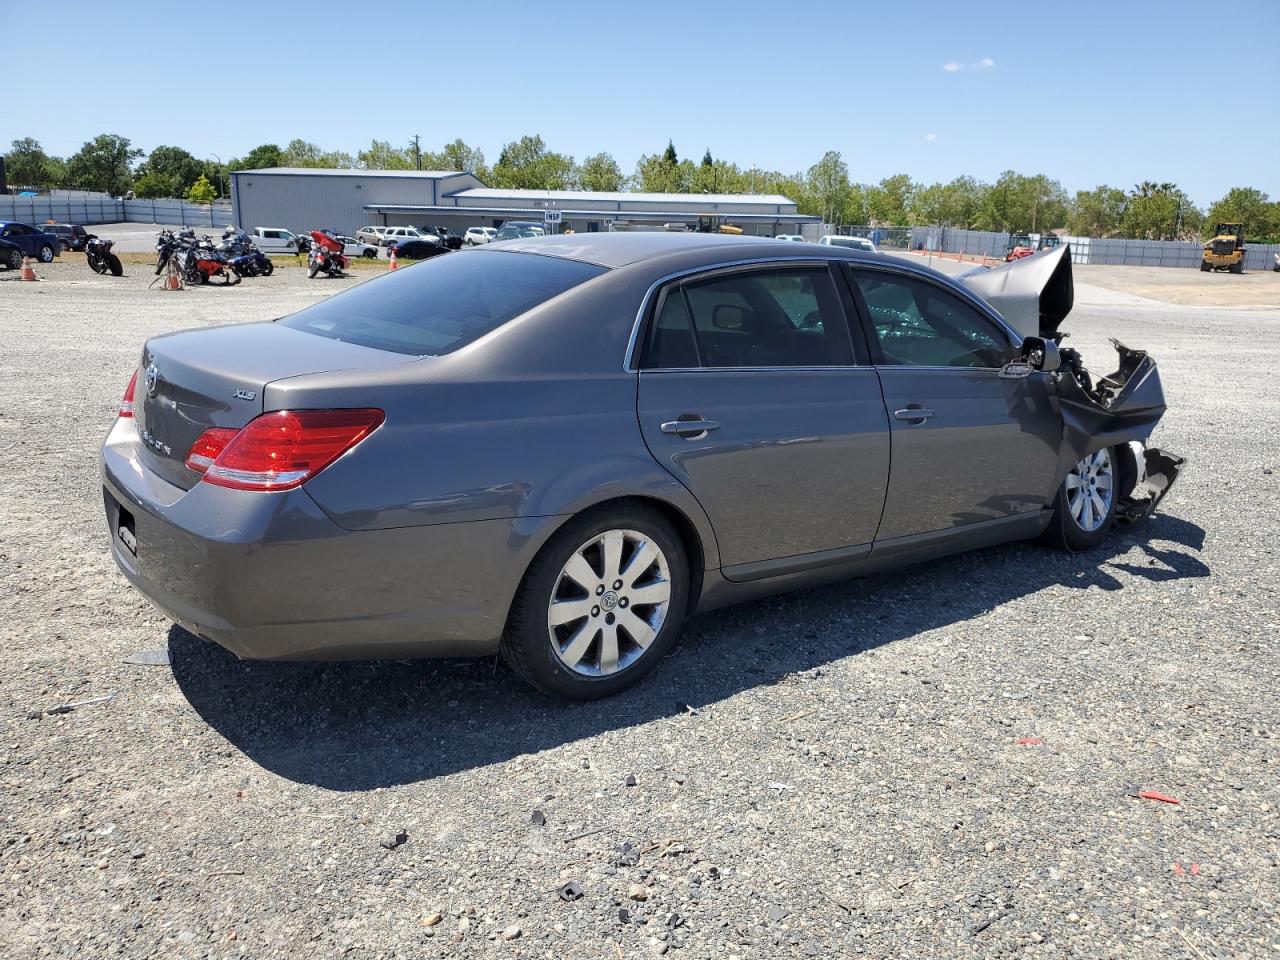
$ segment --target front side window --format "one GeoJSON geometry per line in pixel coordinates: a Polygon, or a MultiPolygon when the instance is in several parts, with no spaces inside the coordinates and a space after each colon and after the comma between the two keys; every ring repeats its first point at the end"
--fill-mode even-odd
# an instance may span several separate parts
{"type": "Polygon", "coordinates": [[[835,290],[825,267],[794,269],[774,269],[735,273],[674,285],[665,291],[647,340],[642,366],[652,369],[671,368],[811,367],[853,364],[853,353],[835,290]]]}
{"type": "Polygon", "coordinates": [[[865,303],[880,347],[883,363],[913,366],[999,368],[1012,357],[1012,346],[997,325],[957,297],[926,281],[885,272],[854,270],[852,274],[865,303]]]}
{"type": "Polygon", "coordinates": [[[606,272],[606,268],[569,259],[516,253],[486,252],[463,256],[438,257],[351,288],[279,321],[281,325],[342,341],[404,354],[423,356],[451,353],[559,294],[606,272]]]}

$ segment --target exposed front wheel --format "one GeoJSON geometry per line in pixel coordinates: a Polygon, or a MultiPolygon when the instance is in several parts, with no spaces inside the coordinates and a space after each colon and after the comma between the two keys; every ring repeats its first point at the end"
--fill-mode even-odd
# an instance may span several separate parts
{"type": "Polygon", "coordinates": [[[517,673],[546,693],[574,700],[587,700],[612,695],[634,684],[654,668],[671,648],[681,630],[688,601],[689,565],[678,536],[661,514],[648,508],[621,506],[592,511],[569,522],[550,539],[529,568],[513,602],[502,644],[504,657],[517,673]]]}
{"type": "Polygon", "coordinates": [[[1113,524],[1120,488],[1118,448],[1104,448],[1081,459],[1069,470],[1057,494],[1053,516],[1045,533],[1051,541],[1069,550],[1086,550],[1098,545],[1105,537],[1113,524]]]}

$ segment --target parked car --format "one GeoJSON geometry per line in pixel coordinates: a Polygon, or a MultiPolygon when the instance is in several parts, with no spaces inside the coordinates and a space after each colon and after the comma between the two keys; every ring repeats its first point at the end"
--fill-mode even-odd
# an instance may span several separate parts
{"type": "Polygon", "coordinates": [[[47,223],[41,228],[44,232],[53,234],[59,238],[62,250],[79,252],[83,250],[91,235],[86,230],[83,226],[64,223],[47,223]]]}
{"type": "Polygon", "coordinates": [[[356,234],[357,239],[365,243],[371,244],[375,246],[380,246],[384,244],[384,236],[387,229],[385,226],[377,225],[369,225],[359,229],[356,234]]]}
{"type": "Polygon", "coordinates": [[[335,238],[343,244],[343,253],[349,257],[377,258],[378,254],[378,247],[351,237],[334,234],[335,238]]]}
{"type": "Polygon", "coordinates": [[[310,247],[309,241],[304,245],[299,236],[291,231],[283,228],[265,227],[255,227],[248,233],[254,246],[266,253],[297,253],[310,247]]]}
{"type": "Polygon", "coordinates": [[[17,270],[21,268],[24,255],[21,247],[8,240],[0,239],[0,266],[13,270],[17,270]]]}
{"type": "Polygon", "coordinates": [[[463,242],[461,237],[454,233],[447,227],[440,225],[425,225],[419,228],[424,236],[437,236],[449,250],[456,250],[461,248],[463,242]]]}
{"type": "Polygon", "coordinates": [[[25,256],[33,257],[44,263],[52,262],[62,249],[61,241],[56,234],[43,231],[29,225],[17,222],[0,221],[0,238],[17,245],[25,256]]]}
{"type": "Polygon", "coordinates": [[[443,245],[438,238],[420,238],[398,239],[392,238],[388,243],[388,257],[391,249],[395,249],[397,258],[413,259],[417,260],[428,259],[449,252],[448,248],[443,245]]]}
{"type": "Polygon", "coordinates": [[[494,241],[502,241],[512,239],[527,239],[545,235],[545,227],[541,222],[530,221],[507,220],[497,231],[493,238],[494,241]]]}
{"type": "Polygon", "coordinates": [[[863,237],[829,235],[825,235],[817,242],[821,245],[842,247],[849,249],[872,253],[876,253],[877,249],[872,241],[863,237]]]}
{"type": "Polygon", "coordinates": [[[802,235],[792,234],[779,234],[774,239],[791,242],[804,242],[804,239],[802,235]]]}
{"type": "Polygon", "coordinates": [[[399,226],[397,227],[388,227],[384,234],[383,245],[391,245],[391,243],[410,239],[424,239],[438,244],[442,241],[433,234],[425,234],[414,227],[399,226]]]}
{"type": "Polygon", "coordinates": [[[1166,409],[1155,360],[1119,345],[1119,372],[1091,378],[1059,329],[1073,298],[1067,248],[955,281],[920,264],[847,250],[754,238],[662,233],[587,234],[519,240],[385,274],[273,322],[211,327],[149,339],[100,455],[111,550],[124,575],[182,626],[248,659],[394,658],[502,654],[518,673],[549,693],[585,700],[621,691],[664,661],[689,614],[750,598],[1041,534],[1077,551],[1101,543],[1117,516],[1136,520],[1152,511],[1176,479],[1182,460],[1142,445],[1166,409]]]}
{"type": "Polygon", "coordinates": [[[469,245],[473,246],[486,244],[492,240],[498,232],[496,228],[490,227],[477,227],[469,227],[464,234],[464,242],[469,245]]]}

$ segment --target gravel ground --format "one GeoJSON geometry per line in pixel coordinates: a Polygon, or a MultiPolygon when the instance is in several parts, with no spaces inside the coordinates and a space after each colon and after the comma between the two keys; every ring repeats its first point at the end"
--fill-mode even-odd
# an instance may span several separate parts
{"type": "Polygon", "coordinates": [[[681,957],[1273,957],[1280,949],[1280,797],[1277,557],[1280,406],[1273,364],[1280,313],[1119,303],[1082,288],[1072,342],[1105,368],[1111,335],[1158,355],[1171,405],[1155,439],[1191,462],[1159,516],[1086,554],[1066,555],[1032,543],[1004,547],[699,617],[667,664],[637,689],[604,703],[568,706],[539,697],[493,661],[315,665],[242,663],[172,627],[117,575],[105,545],[96,454],[143,338],[178,327],[276,316],[345,285],[286,271],[228,289],[152,292],[140,267],[114,282],[73,261],[43,268],[44,284],[0,283],[0,624],[0,941],[4,958],[59,957],[681,957]],[[137,653],[166,654],[171,666],[127,663],[137,653]],[[1171,795],[1178,805],[1126,795],[1135,788],[1171,795]],[[581,898],[564,903],[555,888],[577,882],[581,898]],[[29,714],[72,703],[71,713],[29,714]]]}

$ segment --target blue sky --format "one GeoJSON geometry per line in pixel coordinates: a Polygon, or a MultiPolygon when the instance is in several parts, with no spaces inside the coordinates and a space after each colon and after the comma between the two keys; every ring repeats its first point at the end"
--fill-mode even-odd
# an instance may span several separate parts
{"type": "Polygon", "coordinates": [[[417,132],[427,148],[460,136],[495,160],[503,141],[539,132],[552,148],[578,156],[606,149],[629,173],[638,155],[662,149],[670,137],[681,154],[700,158],[705,147],[741,165],[803,171],[829,149],[841,150],[856,181],[871,182],[902,171],[927,182],[967,173],[990,181],[1006,168],[1046,173],[1071,190],[1107,183],[1125,188],[1142,179],[1177,182],[1202,206],[1235,185],[1254,185],[1280,200],[1280,0],[1243,0],[1216,17],[1200,2],[1153,2],[976,4],[955,2],[667,2],[407,3],[222,5],[175,20],[156,5],[67,4],[51,29],[18,28],[30,4],[0,0],[0,22],[7,23],[5,74],[49,77],[0,102],[0,150],[16,137],[35,136],[52,153],[68,154],[98,132],[122,133],[144,149],[167,143],[226,160],[264,142],[302,138],[353,153],[375,138],[401,143],[417,132]]]}

